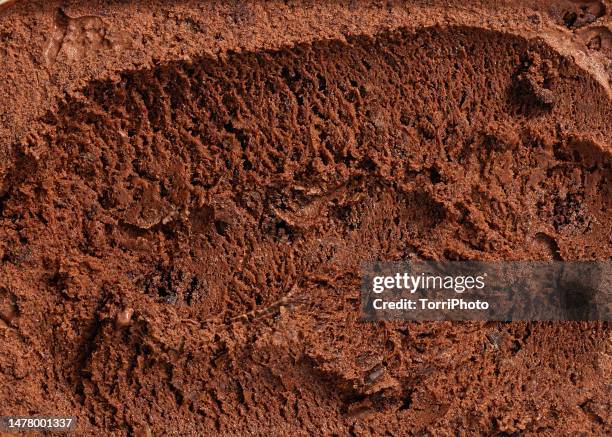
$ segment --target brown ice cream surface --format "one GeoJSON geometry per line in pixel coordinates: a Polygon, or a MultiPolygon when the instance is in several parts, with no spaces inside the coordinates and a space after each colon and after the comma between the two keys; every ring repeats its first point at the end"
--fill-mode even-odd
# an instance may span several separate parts
{"type": "Polygon", "coordinates": [[[610,331],[607,323],[359,322],[360,265],[363,261],[412,259],[453,260],[608,260],[612,257],[611,59],[610,5],[606,2],[282,2],[144,1],[124,2],[80,1],[29,1],[0,7],[0,378],[0,415],[76,415],[78,435],[158,436],[253,435],[560,435],[571,434],[604,435],[610,432],[610,331]]]}

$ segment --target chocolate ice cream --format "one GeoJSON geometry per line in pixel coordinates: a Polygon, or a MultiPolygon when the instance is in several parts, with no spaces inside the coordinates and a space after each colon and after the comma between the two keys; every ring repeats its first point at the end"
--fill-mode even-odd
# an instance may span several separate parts
{"type": "Polygon", "coordinates": [[[610,433],[610,332],[607,322],[364,322],[359,319],[360,264],[371,260],[608,260],[612,258],[612,137],[610,4],[604,1],[425,2],[361,1],[20,1],[1,8],[0,23],[0,415],[75,416],[77,436],[404,435],[605,435],[610,433]]]}

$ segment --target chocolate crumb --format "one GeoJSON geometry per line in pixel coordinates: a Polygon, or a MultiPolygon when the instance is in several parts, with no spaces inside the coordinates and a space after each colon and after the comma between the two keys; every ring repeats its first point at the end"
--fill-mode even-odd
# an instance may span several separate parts
{"type": "Polygon", "coordinates": [[[128,326],[132,323],[132,319],[134,312],[135,311],[131,308],[126,308],[117,314],[116,319],[116,324],[118,328],[123,328],[128,326]]]}

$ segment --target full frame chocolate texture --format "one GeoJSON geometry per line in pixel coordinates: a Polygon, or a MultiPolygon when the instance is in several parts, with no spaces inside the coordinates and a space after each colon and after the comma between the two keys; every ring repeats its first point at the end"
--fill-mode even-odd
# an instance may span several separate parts
{"type": "Polygon", "coordinates": [[[0,414],[76,415],[78,435],[156,436],[251,435],[468,435],[602,434],[610,433],[610,348],[608,324],[601,322],[533,323],[364,323],[359,321],[360,263],[373,259],[588,260],[611,258],[611,189],[610,14],[606,2],[524,2],[459,5],[375,2],[143,2],[21,2],[3,10],[0,20],[0,332],[0,414]]]}

